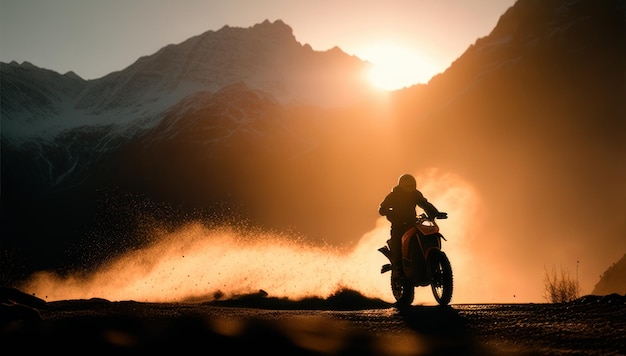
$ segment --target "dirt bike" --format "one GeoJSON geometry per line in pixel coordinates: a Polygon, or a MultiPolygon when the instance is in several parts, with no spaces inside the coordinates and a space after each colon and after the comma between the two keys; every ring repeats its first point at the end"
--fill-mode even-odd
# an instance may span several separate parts
{"type": "MultiPolygon", "coordinates": [[[[443,306],[448,305],[452,298],[453,280],[451,264],[448,258],[441,248],[441,239],[446,240],[440,232],[435,219],[447,219],[447,213],[441,212],[431,220],[426,214],[421,214],[417,217],[415,225],[408,230],[402,237],[402,269],[403,275],[397,276],[392,273],[391,280],[391,289],[398,306],[403,307],[411,305],[414,300],[415,287],[423,287],[430,286],[437,303],[443,306]]],[[[390,240],[387,240],[387,245],[377,249],[391,261],[390,240]]],[[[389,263],[382,266],[381,273],[391,271],[393,266],[389,263]]]]}

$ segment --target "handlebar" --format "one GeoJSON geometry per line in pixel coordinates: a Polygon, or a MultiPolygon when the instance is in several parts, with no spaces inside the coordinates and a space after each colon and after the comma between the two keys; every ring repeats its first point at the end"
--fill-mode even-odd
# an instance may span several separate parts
{"type": "Polygon", "coordinates": [[[445,212],[439,212],[436,216],[431,219],[424,213],[423,213],[417,216],[418,220],[427,220],[442,219],[446,219],[448,218],[448,214],[445,212]]]}

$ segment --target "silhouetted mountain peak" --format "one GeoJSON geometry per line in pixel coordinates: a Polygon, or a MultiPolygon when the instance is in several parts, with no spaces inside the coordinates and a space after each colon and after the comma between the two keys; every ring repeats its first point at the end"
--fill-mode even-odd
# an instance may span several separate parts
{"type": "Polygon", "coordinates": [[[606,295],[614,293],[626,295],[626,253],[620,260],[613,264],[601,275],[600,280],[595,286],[592,292],[595,295],[606,295]]]}
{"type": "Polygon", "coordinates": [[[64,74],[64,76],[65,76],[72,79],[83,80],[83,78],[78,75],[73,71],[69,71],[64,74]]]}
{"type": "MultiPolygon", "coordinates": [[[[545,43],[569,42],[584,43],[592,46],[596,44],[605,44],[623,38],[624,30],[623,26],[626,15],[626,2],[619,0],[598,1],[562,0],[555,1],[519,0],[502,15],[497,24],[488,37],[511,37],[524,42],[528,48],[545,43]],[[596,41],[588,41],[591,37],[596,41]]],[[[562,48],[554,48],[558,50],[562,48]]]]}
{"type": "Polygon", "coordinates": [[[295,40],[295,36],[293,34],[293,29],[288,25],[281,20],[275,20],[273,23],[266,19],[262,23],[254,25],[252,28],[253,31],[264,35],[273,37],[278,38],[284,38],[290,40],[295,40]]]}
{"type": "Polygon", "coordinates": [[[366,85],[365,69],[366,63],[339,50],[328,52],[313,51],[310,46],[297,42],[290,27],[280,20],[271,23],[267,20],[262,23],[246,28],[225,26],[217,31],[209,31],[177,44],[167,45],[152,55],[139,58],[136,62],[119,72],[112,73],[92,83],[77,104],[77,108],[86,109],[95,114],[137,105],[144,101],[150,102],[153,108],[155,100],[161,102],[160,108],[166,107],[197,91],[215,91],[243,80],[250,88],[268,92],[284,103],[294,102],[325,106],[343,106],[364,99],[374,91],[366,85]]]}
{"type": "MultiPolygon", "coordinates": [[[[485,87],[486,83],[501,86],[501,89],[490,88],[494,102],[503,102],[499,97],[515,99],[531,96],[533,101],[526,101],[523,111],[548,107],[562,107],[558,102],[572,100],[564,93],[579,91],[580,100],[591,106],[589,110],[611,111],[622,107],[625,77],[613,75],[623,71],[626,60],[626,3],[618,0],[602,1],[582,1],[578,0],[556,1],[519,0],[503,14],[489,35],[478,39],[444,73],[433,78],[431,92],[441,92],[443,97],[449,97],[451,92],[456,92],[455,96],[468,98],[466,94],[478,87],[485,87]],[[593,100],[583,100],[582,96],[593,96],[599,89],[611,86],[607,96],[593,100]]],[[[600,116],[604,119],[617,116],[607,112],[600,116]]]]}

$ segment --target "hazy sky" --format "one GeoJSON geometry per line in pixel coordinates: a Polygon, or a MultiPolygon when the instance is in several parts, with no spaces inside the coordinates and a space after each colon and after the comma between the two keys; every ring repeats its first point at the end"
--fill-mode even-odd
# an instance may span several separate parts
{"type": "Polygon", "coordinates": [[[86,79],[99,78],[111,72],[123,69],[142,56],[152,54],[168,44],[175,44],[210,30],[218,30],[225,25],[248,28],[265,20],[282,20],[291,27],[297,40],[303,44],[309,43],[315,50],[326,50],[336,46],[348,53],[373,62],[409,59],[414,72],[402,75],[418,82],[427,82],[433,75],[443,71],[478,38],[488,35],[500,17],[516,1],[512,0],[423,0],[348,1],[234,0],[223,1],[201,0],[0,0],[0,61],[7,63],[14,60],[18,62],[28,61],[37,66],[65,73],[71,70],[86,79]],[[416,68],[415,63],[421,63],[421,68],[416,68]]]}

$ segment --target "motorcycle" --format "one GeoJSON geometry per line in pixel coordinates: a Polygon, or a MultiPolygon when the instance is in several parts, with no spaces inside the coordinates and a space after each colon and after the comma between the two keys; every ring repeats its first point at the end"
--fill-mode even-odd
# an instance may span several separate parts
{"type": "MultiPolygon", "coordinates": [[[[430,220],[426,214],[418,215],[414,226],[409,229],[402,237],[402,266],[403,276],[395,276],[392,272],[391,281],[391,290],[399,308],[411,305],[414,300],[415,288],[430,286],[435,299],[442,306],[448,305],[452,298],[453,284],[452,268],[448,258],[441,248],[441,239],[446,240],[440,232],[435,219],[447,219],[447,213],[441,212],[430,220]]],[[[387,240],[387,245],[377,249],[389,259],[390,263],[382,265],[381,274],[392,270],[391,260],[390,240],[387,240]]]]}

